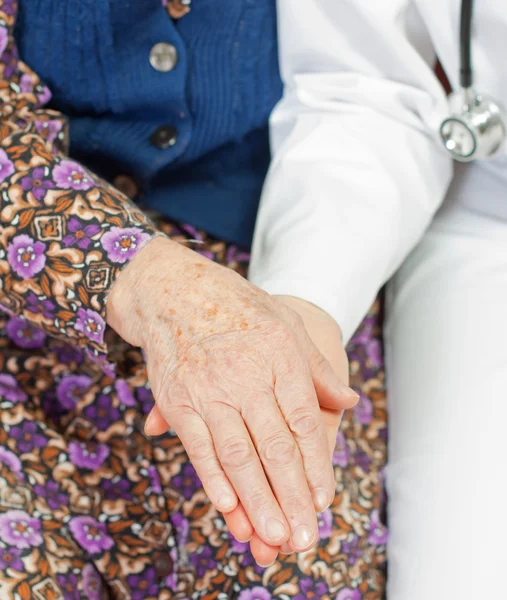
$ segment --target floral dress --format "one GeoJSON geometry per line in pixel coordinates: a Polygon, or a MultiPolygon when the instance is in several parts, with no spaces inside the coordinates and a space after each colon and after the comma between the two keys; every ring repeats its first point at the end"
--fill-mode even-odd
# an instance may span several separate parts
{"type": "MultiPolygon", "coordinates": [[[[0,0],[0,315],[0,599],[5,600],[193,599],[286,600],[380,600],[384,590],[386,529],[383,523],[382,473],[386,457],[386,413],[379,326],[379,304],[374,307],[349,347],[353,384],[362,395],[358,407],[346,415],[335,449],[336,498],[332,506],[319,516],[320,543],[310,552],[280,558],[268,569],[257,567],[247,546],[232,539],[221,516],[209,502],[178,438],[173,433],[151,440],[143,434],[144,419],[153,404],[142,351],[123,342],[105,323],[105,305],[108,292],[121,270],[154,235],[166,235],[187,244],[213,260],[246,275],[249,256],[237,248],[186,226],[144,213],[123,194],[66,156],[67,140],[65,117],[45,108],[51,93],[19,58],[12,35],[17,7],[15,0],[0,0]]],[[[169,13],[175,18],[190,10],[189,1],[167,1],[169,13]]]]}

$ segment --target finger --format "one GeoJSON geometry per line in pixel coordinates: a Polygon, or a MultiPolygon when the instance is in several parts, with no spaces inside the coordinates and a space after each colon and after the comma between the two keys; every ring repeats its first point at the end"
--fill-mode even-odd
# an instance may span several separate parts
{"type": "Polygon", "coordinates": [[[250,542],[250,548],[253,556],[259,566],[266,568],[272,565],[275,561],[278,555],[279,547],[271,546],[267,545],[255,532],[250,542]]]}
{"type": "Polygon", "coordinates": [[[160,412],[157,406],[155,405],[148,415],[145,422],[144,431],[147,436],[159,436],[165,434],[170,428],[170,427],[160,412]]]}
{"type": "MultiPolygon", "coordinates": [[[[290,353],[286,351],[275,364],[275,394],[283,416],[300,450],[307,481],[314,500],[315,509],[320,512],[326,509],[330,504],[334,496],[334,474],[328,448],[328,441],[317,398],[307,365],[303,357],[297,352],[290,353]]],[[[291,539],[296,550],[300,551],[299,540],[291,539]]],[[[312,539],[312,544],[317,540],[312,539]]]]}
{"type": "Polygon", "coordinates": [[[238,503],[237,507],[232,511],[230,513],[224,514],[225,521],[231,533],[235,539],[242,543],[249,542],[253,535],[254,531],[253,527],[241,503],[238,503]]]}
{"type": "Polygon", "coordinates": [[[291,539],[294,547],[301,551],[308,549],[317,539],[318,528],[313,499],[308,484],[299,448],[272,396],[260,395],[245,398],[245,407],[243,416],[272,489],[291,529],[291,539]]]}
{"type": "Polygon", "coordinates": [[[337,375],[331,364],[310,340],[307,349],[307,360],[315,390],[319,400],[320,405],[326,408],[337,410],[343,410],[353,408],[359,400],[359,395],[347,385],[337,375]]]}
{"type": "Polygon", "coordinates": [[[266,543],[274,545],[284,543],[289,537],[289,527],[278,503],[271,489],[249,433],[241,416],[235,409],[223,403],[216,403],[210,405],[206,417],[212,436],[219,460],[238,496],[254,529],[266,543]]]}
{"type": "Polygon", "coordinates": [[[341,331],[338,325],[328,314],[314,306],[298,298],[284,296],[280,298],[283,304],[292,310],[286,315],[288,320],[293,323],[293,328],[299,344],[307,359],[318,398],[321,405],[331,409],[345,409],[353,407],[359,399],[356,393],[348,386],[349,376],[347,355],[343,346],[341,331]]]}
{"type": "Polygon", "coordinates": [[[298,332],[300,343],[305,350],[311,375],[319,401],[320,405],[326,408],[338,410],[343,410],[351,408],[356,405],[359,400],[358,394],[348,386],[349,377],[347,356],[345,350],[339,341],[338,333],[331,335],[329,330],[317,329],[314,323],[306,323],[306,330],[298,332]],[[314,339],[318,339],[318,346],[314,343],[314,339]]]}
{"type": "Polygon", "coordinates": [[[180,439],[196,471],[211,502],[219,512],[226,513],[230,512],[237,507],[238,499],[234,490],[217,457],[210,432],[206,424],[196,412],[179,407],[178,415],[173,411],[171,418],[174,430],[180,439]]]}
{"type": "Polygon", "coordinates": [[[338,411],[326,409],[321,408],[321,414],[326,432],[329,450],[331,458],[333,456],[336,445],[336,440],[339,428],[343,415],[343,411],[338,411]]]}
{"type": "Polygon", "coordinates": [[[280,554],[289,555],[293,554],[294,552],[294,550],[290,542],[287,542],[281,546],[280,549],[280,554]]]}

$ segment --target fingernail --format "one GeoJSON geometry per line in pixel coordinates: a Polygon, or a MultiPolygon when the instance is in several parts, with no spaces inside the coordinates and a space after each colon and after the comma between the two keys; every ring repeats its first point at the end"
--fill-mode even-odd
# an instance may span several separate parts
{"type": "Polygon", "coordinates": [[[221,512],[226,511],[230,509],[234,506],[236,499],[234,495],[229,492],[224,492],[219,496],[217,501],[218,507],[221,512]]]}
{"type": "Polygon", "coordinates": [[[266,565],[264,565],[256,561],[259,567],[264,568],[264,569],[268,568],[274,564],[275,562],[275,560],[270,563],[266,565]]]}
{"type": "Polygon", "coordinates": [[[318,512],[322,512],[327,509],[330,504],[329,496],[326,490],[322,488],[318,488],[313,490],[312,495],[314,503],[315,508],[318,512]]]}
{"type": "Polygon", "coordinates": [[[150,426],[150,425],[153,421],[153,409],[148,415],[148,416],[146,419],[144,427],[144,431],[145,435],[150,436],[149,430],[150,426]]]}
{"type": "Polygon", "coordinates": [[[297,549],[305,549],[310,546],[314,538],[314,535],[311,529],[305,526],[299,526],[294,532],[292,538],[292,545],[297,549]]]}
{"type": "Polygon", "coordinates": [[[351,388],[350,387],[346,387],[345,390],[344,389],[346,395],[352,399],[358,401],[360,398],[359,394],[351,388]]]}
{"type": "Polygon", "coordinates": [[[271,541],[275,541],[279,540],[285,536],[286,532],[285,526],[279,521],[275,519],[269,519],[266,524],[266,533],[268,537],[271,541]]]}
{"type": "Polygon", "coordinates": [[[294,553],[294,551],[288,541],[281,546],[280,551],[281,553],[286,555],[290,555],[294,553]]]}
{"type": "Polygon", "coordinates": [[[244,544],[249,543],[253,536],[250,536],[248,539],[244,540],[242,540],[236,537],[237,542],[242,543],[244,544]]]}

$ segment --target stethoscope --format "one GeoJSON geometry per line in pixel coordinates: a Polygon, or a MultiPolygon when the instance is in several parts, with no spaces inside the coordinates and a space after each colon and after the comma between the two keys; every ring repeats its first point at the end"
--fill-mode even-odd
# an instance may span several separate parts
{"type": "Polygon", "coordinates": [[[460,36],[460,89],[449,96],[451,116],[444,120],[440,128],[440,134],[445,147],[456,160],[465,162],[480,159],[490,158],[496,155],[503,146],[506,136],[506,120],[503,109],[498,102],[489,96],[476,93],[473,89],[473,76],[471,56],[472,32],[473,0],[462,0],[461,11],[460,36]]]}

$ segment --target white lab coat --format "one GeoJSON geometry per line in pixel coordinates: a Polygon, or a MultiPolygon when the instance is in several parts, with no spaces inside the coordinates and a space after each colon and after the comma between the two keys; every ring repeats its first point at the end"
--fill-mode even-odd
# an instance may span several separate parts
{"type": "MultiPolygon", "coordinates": [[[[337,320],[347,341],[355,330],[381,286],[389,279],[420,239],[445,196],[453,174],[453,163],[441,146],[438,129],[449,110],[445,93],[433,71],[437,54],[453,87],[458,89],[460,0],[278,0],[281,71],[285,85],[285,94],[271,117],[273,159],[259,209],[249,278],[269,293],[295,295],[319,305],[337,320]]],[[[473,36],[474,88],[507,104],[507,0],[476,0],[473,36]]],[[[494,161],[478,163],[461,171],[470,181],[458,200],[488,214],[507,217],[507,157],[505,153],[494,161]]]]}

